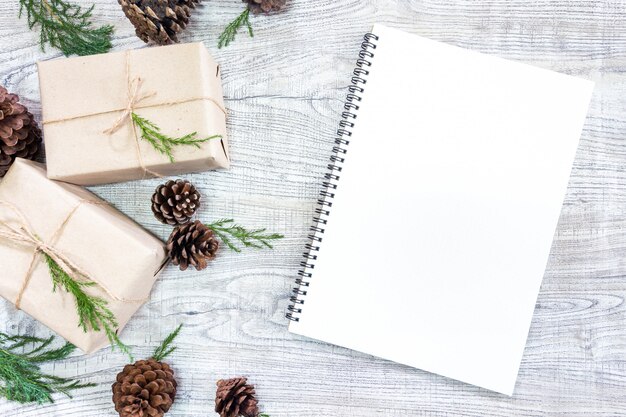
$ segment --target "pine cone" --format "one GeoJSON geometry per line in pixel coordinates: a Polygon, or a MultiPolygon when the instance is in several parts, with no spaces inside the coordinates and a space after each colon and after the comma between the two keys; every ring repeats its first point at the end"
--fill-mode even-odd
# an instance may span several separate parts
{"type": "Polygon", "coordinates": [[[127,364],[117,376],[116,381],[112,386],[115,409],[121,417],[162,417],[171,407],[175,398],[177,385],[173,371],[168,364],[151,359],[137,361],[133,364],[127,364]]]}
{"type": "Polygon", "coordinates": [[[286,0],[242,0],[247,3],[248,3],[248,7],[252,13],[257,14],[263,13],[277,12],[281,10],[286,4],[286,0]]]}
{"type": "Polygon", "coordinates": [[[136,35],[146,43],[152,41],[160,45],[165,45],[179,42],[177,34],[185,29],[189,21],[191,14],[191,9],[194,9],[200,0],[118,0],[126,16],[136,28],[136,35]]]}
{"type": "Polygon", "coordinates": [[[167,249],[173,264],[179,266],[182,271],[186,270],[190,264],[199,271],[205,269],[209,261],[215,258],[219,246],[219,242],[211,229],[198,220],[191,223],[177,226],[172,232],[167,243],[167,249]]]}
{"type": "Polygon", "coordinates": [[[196,189],[189,181],[179,179],[175,181],[171,180],[158,186],[152,198],[152,210],[156,218],[164,224],[175,225],[188,223],[200,204],[200,194],[196,189]]]}
{"type": "Polygon", "coordinates": [[[217,381],[217,387],[215,405],[215,412],[219,413],[221,417],[237,417],[241,416],[248,417],[256,417],[259,415],[258,402],[255,396],[255,387],[247,383],[247,378],[242,377],[225,380],[221,380],[217,381]]]}
{"type": "Polygon", "coordinates": [[[40,148],[42,143],[42,139],[41,132],[37,125],[32,114],[27,111],[26,107],[19,103],[19,97],[14,94],[9,94],[5,88],[0,85],[0,177],[4,176],[16,158],[34,159],[40,148]]]}

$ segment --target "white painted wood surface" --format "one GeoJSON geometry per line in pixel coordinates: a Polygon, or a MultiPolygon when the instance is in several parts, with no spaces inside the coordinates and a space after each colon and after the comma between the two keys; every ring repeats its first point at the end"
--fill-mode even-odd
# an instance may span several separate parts
{"type": "MultiPolygon", "coordinates": [[[[263,410],[274,417],[353,416],[626,416],[626,127],[626,1],[617,0],[448,0],[290,0],[288,10],[279,16],[253,18],[256,35],[252,40],[243,33],[225,50],[215,48],[222,28],[243,9],[238,0],[212,0],[197,10],[182,41],[204,41],[222,65],[234,167],[229,171],[189,175],[205,196],[201,219],[233,217],[243,224],[267,228],[287,235],[274,251],[231,253],[223,251],[207,271],[182,273],[170,266],[153,290],[151,301],[138,312],[121,336],[134,347],[136,357],[147,357],[155,345],[179,323],[185,323],[178,350],[171,359],[181,385],[171,417],[213,416],[214,383],[218,378],[245,375],[255,382],[263,410]],[[375,21],[453,44],[590,79],[597,83],[537,306],[514,396],[509,398],[431,374],[289,334],[284,314],[312,213],[320,179],[326,167],[345,92],[361,39],[375,21]]],[[[111,403],[110,385],[126,360],[121,354],[106,349],[90,356],[77,354],[62,364],[46,366],[46,370],[99,384],[68,399],[57,395],[54,405],[24,406],[0,401],[1,416],[116,416],[111,403]]],[[[0,2],[0,83],[19,94],[36,116],[41,115],[35,61],[60,56],[56,50],[39,51],[36,33],[29,31],[24,20],[17,20],[18,0],[0,2]]],[[[157,179],[94,188],[95,192],[165,240],[170,230],[153,219],[148,202],[157,179]]],[[[96,0],[95,20],[116,26],[115,50],[144,46],[114,0],[96,0]]],[[[47,335],[49,331],[7,303],[0,301],[1,330],[47,335]]]]}

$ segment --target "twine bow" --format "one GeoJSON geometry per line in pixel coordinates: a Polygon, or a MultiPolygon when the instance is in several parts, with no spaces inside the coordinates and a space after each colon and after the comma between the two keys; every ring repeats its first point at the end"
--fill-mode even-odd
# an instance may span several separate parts
{"type": "Polygon", "coordinates": [[[134,78],[136,79],[129,80],[128,91],[129,100],[126,108],[123,112],[111,127],[102,132],[105,134],[110,135],[116,132],[123,125],[126,120],[130,118],[136,107],[139,103],[148,98],[155,96],[157,92],[151,92],[141,93],[141,87],[144,81],[139,77],[134,78]]]}
{"type": "MultiPolygon", "coordinates": [[[[39,254],[45,254],[73,279],[78,280],[88,280],[93,282],[99,286],[111,299],[126,303],[143,302],[147,299],[125,299],[117,296],[99,281],[93,278],[51,243],[46,243],[35,233],[21,210],[13,204],[6,201],[0,200],[0,206],[4,206],[13,212],[17,218],[17,222],[12,222],[6,219],[0,218],[0,237],[14,243],[33,247],[34,251],[30,263],[15,301],[14,304],[18,310],[20,307],[23,295],[29,284],[34,271],[35,262],[39,254]]],[[[78,209],[84,204],[106,205],[104,203],[95,201],[81,200],[68,214],[54,232],[50,241],[54,242],[62,232],[67,224],[78,209]]]]}
{"type": "Polygon", "coordinates": [[[111,135],[117,131],[127,120],[130,120],[132,124],[132,130],[137,158],[144,175],[143,180],[146,174],[150,174],[157,178],[162,178],[162,175],[152,170],[148,169],[143,158],[140,146],[140,138],[137,133],[137,129],[133,120],[132,119],[132,115],[134,112],[137,105],[146,99],[154,96],[157,92],[151,92],[141,93],[141,88],[143,81],[140,77],[134,79],[130,79],[130,70],[129,65],[130,61],[127,57],[128,100],[128,103],[126,108],[112,126],[104,131],[102,132],[107,135],[111,135]]]}

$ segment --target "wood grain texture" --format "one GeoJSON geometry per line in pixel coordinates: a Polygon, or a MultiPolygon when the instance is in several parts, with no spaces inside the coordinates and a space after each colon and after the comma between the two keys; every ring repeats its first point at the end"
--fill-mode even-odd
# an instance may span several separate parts
{"type": "MultiPolygon", "coordinates": [[[[189,175],[207,199],[200,215],[205,220],[232,216],[245,225],[264,227],[287,235],[274,251],[234,253],[223,252],[207,271],[182,273],[169,267],[155,287],[150,302],[140,309],[121,336],[134,347],[137,357],[145,356],[176,324],[185,323],[178,352],[171,358],[180,378],[180,393],[169,417],[213,416],[214,381],[222,377],[246,375],[255,383],[264,410],[274,417],[365,416],[626,416],[626,81],[626,2],[618,0],[314,0],[289,0],[290,7],[279,16],[253,18],[256,35],[252,40],[242,33],[230,47],[219,51],[215,46],[221,29],[243,9],[238,0],[211,0],[196,11],[183,41],[204,41],[222,65],[233,160],[232,170],[189,175]],[[590,79],[597,83],[522,363],[514,396],[510,398],[377,358],[292,335],[283,317],[314,206],[319,180],[325,168],[349,79],[362,36],[376,21],[434,39],[590,79]]],[[[114,417],[109,386],[126,359],[107,349],[92,355],[77,354],[63,364],[47,365],[46,370],[100,384],[69,399],[58,396],[54,405],[21,406],[0,400],[0,416],[114,417]]],[[[0,83],[19,94],[37,117],[41,116],[35,60],[59,57],[57,50],[40,51],[36,37],[17,16],[17,1],[1,1],[0,12],[0,83]]],[[[158,181],[150,180],[93,188],[95,192],[163,239],[171,229],[156,223],[147,203],[158,181]]],[[[144,46],[114,0],[96,0],[95,20],[116,26],[115,50],[144,46]]],[[[0,310],[3,331],[47,334],[48,330],[2,300],[0,310]]]]}

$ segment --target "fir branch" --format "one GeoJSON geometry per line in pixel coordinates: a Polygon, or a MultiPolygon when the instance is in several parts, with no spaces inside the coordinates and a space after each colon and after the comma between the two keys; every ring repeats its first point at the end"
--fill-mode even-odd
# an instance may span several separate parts
{"type": "Polygon", "coordinates": [[[152,358],[157,361],[161,361],[175,351],[177,347],[170,347],[170,346],[174,340],[178,335],[182,327],[181,323],[176,330],[169,335],[155,351],[152,358]]]}
{"type": "Polygon", "coordinates": [[[174,146],[195,146],[196,148],[200,148],[200,144],[213,139],[221,139],[222,135],[215,135],[204,138],[196,138],[197,132],[194,132],[184,136],[177,138],[170,137],[165,135],[160,132],[160,128],[150,121],[140,116],[133,112],[131,116],[134,123],[141,131],[141,138],[150,143],[155,150],[162,154],[166,155],[172,163],[175,162],[172,150],[174,146]]]}
{"type": "Polygon", "coordinates": [[[111,39],[114,27],[110,25],[94,28],[91,21],[94,5],[84,10],[79,6],[63,0],[20,0],[19,18],[25,13],[27,17],[28,25],[31,30],[36,26],[40,27],[39,41],[42,50],[45,50],[45,44],[49,44],[53,47],[61,50],[65,56],[74,54],[83,56],[108,52],[112,46],[111,39]]]}
{"type": "Polygon", "coordinates": [[[119,326],[116,317],[108,307],[107,301],[100,297],[94,296],[86,293],[85,289],[97,285],[93,282],[89,281],[78,281],[69,276],[49,255],[44,254],[53,282],[53,291],[61,288],[72,295],[75,300],[76,309],[79,317],[79,327],[85,332],[92,330],[96,332],[104,331],[112,346],[116,346],[132,360],[133,360],[129,347],[120,340],[115,330],[119,326]]]}
{"type": "Polygon", "coordinates": [[[70,342],[59,348],[53,349],[47,349],[55,338],[51,337],[46,339],[20,335],[10,336],[4,333],[0,333],[0,397],[21,403],[53,403],[52,393],[61,393],[71,398],[72,391],[83,388],[96,386],[92,383],[83,383],[67,378],[63,378],[47,374],[41,371],[38,364],[42,362],[63,360],[74,351],[75,347],[70,342]]]}
{"type": "Polygon", "coordinates": [[[240,27],[246,25],[250,37],[255,37],[249,19],[250,11],[247,7],[239,16],[228,25],[220,36],[218,43],[218,48],[226,47],[233,41],[240,27]]]}
{"type": "Polygon", "coordinates": [[[284,236],[280,234],[267,234],[265,229],[247,230],[242,226],[235,224],[233,219],[221,219],[207,225],[230,249],[236,252],[241,252],[241,250],[232,243],[231,238],[239,241],[246,247],[261,248],[265,247],[269,248],[273,248],[269,241],[283,238],[284,236]]]}

